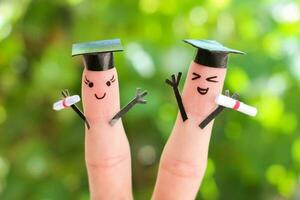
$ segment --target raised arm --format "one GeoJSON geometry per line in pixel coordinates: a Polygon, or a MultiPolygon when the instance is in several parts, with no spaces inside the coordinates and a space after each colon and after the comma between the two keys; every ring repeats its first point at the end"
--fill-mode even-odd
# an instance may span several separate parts
{"type": "Polygon", "coordinates": [[[125,106],[109,121],[110,125],[112,126],[121,118],[131,109],[137,104],[145,104],[147,101],[142,98],[148,94],[147,91],[142,92],[140,88],[138,88],[136,92],[136,96],[125,106]]]}
{"type": "Polygon", "coordinates": [[[181,77],[182,73],[180,71],[177,76],[177,78],[176,79],[174,73],[171,77],[171,80],[167,79],[166,78],[166,83],[171,86],[172,86],[177,102],[180,113],[183,121],[186,121],[188,118],[184,107],[180,93],[178,87],[181,77]]]}
{"type": "Polygon", "coordinates": [[[221,93],[225,76],[225,69],[215,69],[192,62],[189,68],[182,92],[182,98],[188,118],[184,123],[182,117],[178,114],[170,136],[164,148],[160,161],[160,165],[154,192],[152,198],[154,200],[158,200],[162,199],[167,200],[195,199],[199,188],[204,176],[207,163],[209,144],[213,125],[213,121],[207,125],[205,129],[199,128],[199,123],[205,119],[216,107],[214,100],[217,95],[221,93]],[[209,82],[212,78],[214,82],[209,82]]]}

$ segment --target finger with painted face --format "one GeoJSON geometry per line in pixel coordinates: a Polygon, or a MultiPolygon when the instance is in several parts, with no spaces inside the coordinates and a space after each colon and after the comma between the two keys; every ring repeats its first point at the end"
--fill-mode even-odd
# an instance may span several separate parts
{"type": "MultiPolygon", "coordinates": [[[[85,68],[82,77],[82,96],[84,112],[85,116],[89,122],[90,128],[85,130],[85,157],[88,173],[90,190],[91,194],[91,199],[132,199],[131,184],[131,162],[129,144],[123,127],[122,120],[117,120],[112,126],[110,122],[115,115],[120,112],[119,87],[117,70],[114,66],[113,52],[123,51],[119,38],[113,40],[106,40],[93,42],[73,44],[72,55],[82,55],[85,68]]],[[[119,119],[127,112],[122,112],[118,119],[119,119]]]]}
{"type": "Polygon", "coordinates": [[[213,124],[213,120],[204,127],[200,129],[199,124],[214,112],[217,107],[215,100],[218,95],[221,94],[227,69],[227,61],[229,53],[240,54],[244,54],[242,52],[225,47],[216,41],[204,40],[183,40],[187,43],[197,48],[196,58],[190,64],[181,98],[178,87],[181,75],[180,72],[177,77],[173,75],[170,79],[165,81],[173,87],[179,109],[179,113],[174,126],[170,137],[164,149],[161,159],[158,176],[153,197],[153,199],[162,199],[166,200],[171,199],[195,199],[198,190],[202,181],[206,166],[207,160],[209,142],[213,124]]]}

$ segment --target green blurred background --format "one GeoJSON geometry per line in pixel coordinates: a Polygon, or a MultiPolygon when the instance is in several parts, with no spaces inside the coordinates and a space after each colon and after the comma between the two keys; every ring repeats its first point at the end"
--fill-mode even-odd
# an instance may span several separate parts
{"type": "Polygon", "coordinates": [[[52,111],[52,103],[61,98],[60,89],[68,88],[72,94],[80,94],[82,66],[82,59],[70,57],[72,43],[114,38],[121,38],[125,51],[116,55],[116,65],[119,72],[121,100],[123,106],[135,95],[135,88],[139,86],[149,91],[147,106],[138,106],[128,113],[123,119],[132,150],[134,196],[138,200],[149,199],[155,182],[160,154],[173,126],[177,111],[176,102],[171,89],[164,83],[164,79],[181,70],[185,76],[189,65],[195,54],[195,50],[180,40],[187,38],[215,39],[227,46],[247,52],[245,56],[234,55],[230,57],[228,73],[224,88],[239,93],[243,101],[258,107],[259,113],[257,117],[253,118],[228,110],[216,119],[211,141],[207,172],[197,198],[207,200],[224,199],[300,199],[300,141],[298,121],[300,114],[299,98],[300,92],[300,1],[284,0],[261,0],[251,1],[229,0],[186,1],[174,0],[98,0],[0,0],[0,199],[9,200],[29,199],[35,200],[70,199],[89,200],[87,177],[84,162],[84,124],[76,114],[70,109],[59,112],[52,111]]]}

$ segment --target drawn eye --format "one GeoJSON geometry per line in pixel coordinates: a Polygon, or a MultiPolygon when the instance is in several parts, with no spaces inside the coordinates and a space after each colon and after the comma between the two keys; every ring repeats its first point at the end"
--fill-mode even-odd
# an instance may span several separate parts
{"type": "Polygon", "coordinates": [[[107,86],[111,86],[111,84],[115,81],[114,74],[111,79],[109,80],[111,81],[107,81],[106,84],[107,86]]]}
{"type": "Polygon", "coordinates": [[[194,77],[191,79],[194,80],[201,78],[202,77],[198,74],[194,72],[192,73],[194,77]]]}
{"type": "Polygon", "coordinates": [[[85,78],[84,83],[90,87],[91,88],[92,88],[94,84],[92,83],[94,82],[89,81],[85,75],[85,78]]]}
{"type": "Polygon", "coordinates": [[[114,82],[115,81],[114,76],[114,74],[110,80],[112,82],[114,82]]]}
{"type": "Polygon", "coordinates": [[[211,77],[206,78],[207,81],[212,82],[219,82],[217,80],[213,80],[217,78],[217,76],[213,76],[211,77]]]}

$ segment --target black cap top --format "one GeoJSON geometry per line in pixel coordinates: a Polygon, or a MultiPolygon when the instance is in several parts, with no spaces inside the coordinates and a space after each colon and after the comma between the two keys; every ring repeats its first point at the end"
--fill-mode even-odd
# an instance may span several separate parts
{"type": "Polygon", "coordinates": [[[111,40],[105,40],[97,41],[82,43],[73,44],[72,49],[72,56],[83,55],[84,60],[84,64],[87,69],[91,71],[104,71],[110,69],[114,67],[113,52],[122,51],[123,51],[123,48],[122,48],[120,39],[113,39],[111,40]]]}
{"type": "Polygon", "coordinates": [[[220,68],[226,68],[227,66],[227,61],[229,52],[230,53],[240,54],[244,54],[246,53],[240,51],[228,48],[217,42],[212,40],[197,40],[187,39],[182,41],[186,42],[197,48],[198,48],[197,53],[197,54],[194,61],[199,64],[201,64],[209,67],[220,68]]]}

